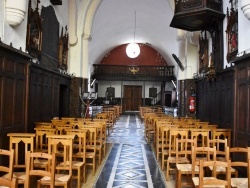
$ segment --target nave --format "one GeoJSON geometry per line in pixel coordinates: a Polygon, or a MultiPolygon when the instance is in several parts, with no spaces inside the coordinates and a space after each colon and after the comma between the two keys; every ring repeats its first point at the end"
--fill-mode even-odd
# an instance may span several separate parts
{"type": "MultiPolygon", "coordinates": [[[[110,187],[119,188],[123,187],[136,188],[151,188],[155,187],[160,188],[171,187],[166,185],[164,175],[161,170],[160,170],[154,155],[149,144],[145,141],[144,136],[144,126],[136,114],[131,114],[127,115],[122,115],[116,123],[113,131],[107,138],[107,143],[110,147],[110,151],[105,160],[100,173],[96,173],[97,177],[93,183],[93,187],[100,188],[112,188],[110,187]]],[[[88,180],[86,184],[83,187],[92,185],[88,180]]]]}

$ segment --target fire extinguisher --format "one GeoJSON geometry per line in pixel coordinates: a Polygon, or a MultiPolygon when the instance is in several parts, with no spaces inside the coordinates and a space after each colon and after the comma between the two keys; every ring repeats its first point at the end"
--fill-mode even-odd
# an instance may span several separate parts
{"type": "Polygon", "coordinates": [[[191,113],[195,113],[196,109],[196,97],[195,92],[191,87],[191,96],[189,98],[189,112],[191,113]]]}

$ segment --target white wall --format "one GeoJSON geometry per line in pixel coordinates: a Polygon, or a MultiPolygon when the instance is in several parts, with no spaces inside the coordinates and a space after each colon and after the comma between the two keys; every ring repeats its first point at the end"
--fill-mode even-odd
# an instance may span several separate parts
{"type": "MultiPolygon", "coordinates": [[[[239,54],[245,51],[247,52],[245,53],[250,53],[250,20],[247,19],[244,15],[241,9],[241,1],[239,1],[238,10],[238,15],[239,31],[239,35],[240,37],[238,42],[239,42],[238,50],[239,54]]],[[[250,4],[250,1],[249,2],[250,4]]]]}
{"type": "MultiPolygon", "coordinates": [[[[144,92],[145,94],[145,98],[148,98],[149,96],[149,88],[153,87],[157,88],[157,92],[158,94],[161,90],[161,83],[159,82],[145,82],[145,91],[144,88],[144,82],[142,81],[110,81],[97,81],[98,85],[98,97],[105,97],[105,93],[107,88],[110,87],[110,86],[115,88],[115,97],[123,97],[123,86],[126,85],[135,85],[142,86],[142,97],[144,97],[144,92]]],[[[173,86],[171,86],[172,83],[165,87],[171,91],[172,91],[173,86]]]]}
{"type": "MultiPolygon", "coordinates": [[[[3,19],[4,17],[4,8],[2,7],[5,3],[4,4],[5,0],[1,0],[0,5],[0,32],[0,36],[5,44],[10,45],[11,42],[13,47],[18,49],[22,48],[22,51],[25,51],[26,46],[26,42],[27,22],[27,18],[28,14],[27,13],[28,7],[28,3],[27,2],[26,13],[24,19],[21,23],[21,24],[15,27],[10,26],[7,21],[3,19]]],[[[63,0],[63,4],[59,6],[53,6],[55,10],[55,13],[60,24],[60,32],[62,26],[64,27],[69,24],[68,23],[68,3],[64,1],[63,0]]],[[[41,13],[42,6],[46,7],[51,5],[50,1],[46,0],[41,0],[41,2],[39,5],[39,10],[41,13]]],[[[37,0],[33,0],[31,1],[33,10],[36,8],[37,0]]]]}

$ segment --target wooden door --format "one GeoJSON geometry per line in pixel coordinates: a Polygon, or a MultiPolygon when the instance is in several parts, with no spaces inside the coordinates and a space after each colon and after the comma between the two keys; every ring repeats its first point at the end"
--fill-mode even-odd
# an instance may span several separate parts
{"type": "Polygon", "coordinates": [[[142,103],[142,86],[125,85],[124,88],[124,103],[126,106],[126,110],[129,111],[138,111],[139,109],[139,107],[142,103]]]}

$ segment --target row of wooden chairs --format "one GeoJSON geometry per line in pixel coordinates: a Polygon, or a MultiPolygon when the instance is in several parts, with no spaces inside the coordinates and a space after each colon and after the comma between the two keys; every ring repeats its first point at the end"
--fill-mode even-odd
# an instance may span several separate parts
{"type": "MultiPolygon", "coordinates": [[[[193,144],[191,150],[185,150],[189,152],[187,154],[184,150],[176,153],[176,187],[179,188],[183,186],[187,186],[188,183],[194,184],[195,187],[203,187],[209,185],[209,187],[218,187],[218,185],[222,186],[233,187],[249,187],[249,180],[250,176],[248,172],[247,177],[243,178],[238,178],[237,167],[245,167],[247,173],[250,169],[250,157],[250,148],[241,148],[237,147],[233,148],[225,147],[225,157],[222,161],[218,156],[219,155],[218,150],[216,146],[208,147],[198,147],[193,144]],[[186,181],[184,185],[183,181],[183,175],[192,177],[192,181],[186,181]],[[206,168],[210,170],[206,174],[211,174],[212,177],[208,178],[202,178],[205,176],[205,171],[204,167],[208,167],[206,168]],[[179,159],[182,157],[187,157],[187,155],[191,156],[189,162],[182,162],[184,161],[179,159]],[[244,160],[236,159],[233,155],[237,153],[244,157],[244,160]],[[222,179],[218,179],[219,176],[222,179]]],[[[192,143],[192,140],[178,139],[176,142],[176,147],[178,144],[178,147],[183,146],[183,144],[188,144],[192,143]]],[[[214,141],[217,142],[218,140],[214,141]]]]}
{"type": "MultiPolygon", "coordinates": [[[[64,182],[64,187],[68,187],[71,178],[77,179],[77,183],[79,188],[81,187],[81,183],[86,181],[86,165],[91,165],[93,168],[93,174],[95,173],[96,165],[95,163],[97,155],[102,156],[101,151],[103,148],[103,146],[99,145],[99,153],[95,152],[98,148],[98,144],[97,137],[98,127],[92,126],[87,126],[83,128],[79,129],[66,129],[66,135],[56,135],[51,132],[51,134],[39,135],[43,137],[45,136],[48,141],[47,142],[47,146],[43,145],[38,148],[34,145],[46,144],[45,142],[40,142],[34,143],[35,138],[37,138],[35,133],[12,133],[8,134],[10,141],[10,149],[15,149],[14,163],[14,167],[15,171],[13,172],[14,176],[18,179],[18,184],[24,184],[26,178],[25,173],[22,169],[25,169],[27,163],[19,163],[21,158],[19,154],[22,154],[26,159],[27,153],[29,150],[31,153],[36,152],[52,154],[55,153],[59,156],[61,161],[57,165],[56,169],[58,170],[62,169],[67,170],[70,172],[67,176],[59,175],[61,176],[54,176],[59,178],[61,182],[64,182]],[[77,172],[75,177],[71,172],[72,170],[77,172]],[[20,147],[20,143],[24,145],[20,147]],[[65,154],[66,150],[69,154],[65,154]],[[63,148],[62,145],[66,145],[63,148]],[[57,142],[55,141],[57,138],[57,142]],[[17,170],[20,169],[21,171],[17,170]]],[[[34,165],[37,168],[48,169],[48,162],[43,160],[36,159],[34,165]]],[[[44,129],[46,128],[37,128],[37,130],[44,129]]],[[[4,178],[8,178],[6,175],[4,178]]],[[[48,127],[47,129],[51,131],[48,127]]],[[[57,181],[55,181],[58,185],[57,181]]]]}

